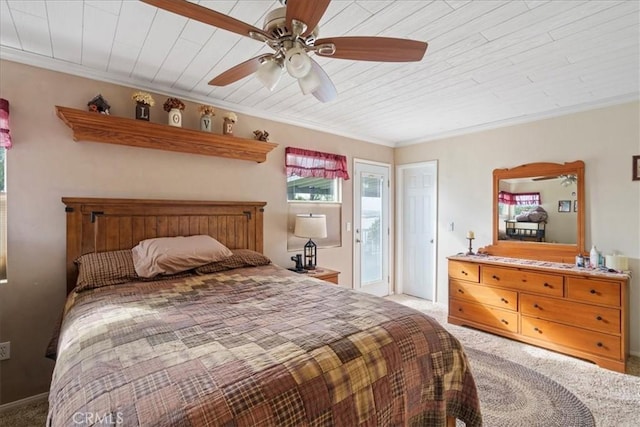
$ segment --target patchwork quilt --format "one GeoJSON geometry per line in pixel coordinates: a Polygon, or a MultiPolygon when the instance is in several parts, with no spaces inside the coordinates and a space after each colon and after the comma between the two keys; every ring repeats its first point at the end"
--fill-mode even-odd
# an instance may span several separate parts
{"type": "Polygon", "coordinates": [[[48,425],[199,426],[390,426],[400,425],[445,426],[447,414],[458,418],[471,427],[482,424],[475,384],[460,343],[436,321],[422,313],[396,303],[343,288],[272,265],[152,282],[134,282],[89,290],[69,295],[58,342],[57,359],[50,388],[48,425]]]}

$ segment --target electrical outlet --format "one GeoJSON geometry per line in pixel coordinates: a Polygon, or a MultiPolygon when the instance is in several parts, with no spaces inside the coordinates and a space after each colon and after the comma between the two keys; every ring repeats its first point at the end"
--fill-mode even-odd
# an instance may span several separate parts
{"type": "Polygon", "coordinates": [[[2,342],[4,343],[0,343],[0,360],[6,360],[10,358],[10,342],[2,342]]]}

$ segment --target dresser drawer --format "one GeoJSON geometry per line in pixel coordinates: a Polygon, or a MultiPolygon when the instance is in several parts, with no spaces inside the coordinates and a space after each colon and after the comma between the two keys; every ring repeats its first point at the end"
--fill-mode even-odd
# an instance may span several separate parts
{"type": "Polygon", "coordinates": [[[479,323],[495,328],[515,333],[518,331],[518,314],[515,312],[490,307],[454,299],[450,299],[449,304],[449,315],[460,319],[464,319],[479,323]]]}
{"type": "Polygon", "coordinates": [[[513,311],[517,311],[518,303],[518,293],[514,291],[496,288],[473,284],[453,279],[450,279],[449,286],[449,294],[451,298],[461,299],[482,304],[487,304],[499,308],[508,309],[513,311]]]}
{"type": "Polygon", "coordinates": [[[479,282],[479,272],[480,268],[478,264],[460,261],[450,260],[448,266],[449,271],[448,272],[449,276],[453,278],[465,280],[477,283],[479,282]]]}
{"type": "Polygon", "coordinates": [[[610,308],[584,304],[540,296],[520,293],[520,311],[524,315],[546,319],[606,333],[621,334],[621,313],[619,309],[610,308]]]}
{"type": "Polygon", "coordinates": [[[537,273],[524,270],[512,269],[489,266],[482,266],[482,282],[486,285],[498,286],[518,290],[561,297],[564,295],[563,280],[563,276],[550,274],[537,273]]]}
{"type": "Polygon", "coordinates": [[[567,277],[567,298],[574,300],[582,301],[619,307],[621,303],[621,291],[619,283],[586,278],[567,277]]]}
{"type": "Polygon", "coordinates": [[[569,347],[597,355],[615,359],[621,359],[621,338],[617,336],[609,335],[575,327],[563,325],[542,319],[538,319],[523,315],[521,318],[522,325],[521,334],[528,337],[542,340],[552,343],[569,347]]]}

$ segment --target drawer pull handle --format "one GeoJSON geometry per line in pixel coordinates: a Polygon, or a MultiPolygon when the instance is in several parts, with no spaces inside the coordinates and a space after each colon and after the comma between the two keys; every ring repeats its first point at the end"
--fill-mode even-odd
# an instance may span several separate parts
{"type": "Polygon", "coordinates": [[[596,290],[592,289],[590,291],[591,294],[596,294],[596,290]]]}
{"type": "Polygon", "coordinates": [[[500,280],[498,276],[494,275],[491,277],[496,280],[500,280]]]}
{"type": "Polygon", "coordinates": [[[501,322],[508,325],[510,323],[504,319],[501,319],[501,322]]]}
{"type": "Polygon", "coordinates": [[[601,321],[603,320],[601,316],[597,316],[596,319],[596,320],[601,321]]]}
{"type": "Polygon", "coordinates": [[[463,312],[463,309],[461,308],[458,309],[459,312],[463,312]]]}
{"type": "Polygon", "coordinates": [[[506,298],[501,298],[501,301],[505,303],[508,303],[508,300],[504,299],[506,298]]]}
{"type": "Polygon", "coordinates": [[[466,275],[467,275],[469,274],[465,271],[463,270],[462,269],[461,274],[466,275]]]}
{"type": "Polygon", "coordinates": [[[596,345],[599,347],[603,347],[603,343],[602,342],[598,342],[596,345]]]}
{"type": "Polygon", "coordinates": [[[525,283],[528,281],[526,279],[522,279],[522,282],[525,283]]]}
{"type": "Polygon", "coordinates": [[[551,288],[551,285],[545,282],[543,286],[549,288],[551,288]]]}
{"type": "Polygon", "coordinates": [[[535,308],[539,308],[538,304],[534,304],[533,307],[535,308]]]}
{"type": "Polygon", "coordinates": [[[540,329],[537,327],[536,328],[535,326],[534,331],[537,332],[541,333],[540,329]]]}
{"type": "Polygon", "coordinates": [[[460,293],[464,293],[465,292],[461,289],[458,289],[459,294],[460,293]]]}

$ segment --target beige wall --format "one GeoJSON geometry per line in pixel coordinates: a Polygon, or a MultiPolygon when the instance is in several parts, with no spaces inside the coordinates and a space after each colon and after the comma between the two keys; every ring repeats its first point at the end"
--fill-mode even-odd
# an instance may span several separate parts
{"type": "Polygon", "coordinates": [[[492,171],[496,168],[508,168],[531,162],[563,162],[583,160],[585,164],[586,251],[594,244],[605,253],[619,251],[630,258],[629,265],[635,276],[630,282],[631,351],[640,355],[640,182],[631,180],[632,156],[640,154],[640,103],[634,102],[530,123],[471,134],[396,149],[396,165],[437,159],[439,167],[437,294],[439,302],[445,304],[448,296],[446,256],[465,250],[467,243],[465,236],[468,230],[475,230],[474,248],[490,244],[492,240],[492,171]],[[447,231],[450,222],[455,222],[455,231],[447,231]]]}
{"type": "MultiPolygon", "coordinates": [[[[0,404],[48,391],[53,362],[44,358],[44,352],[65,298],[65,213],[60,197],[67,196],[226,200],[261,200],[267,202],[265,217],[265,253],[277,263],[286,266],[292,265],[286,249],[286,189],[284,169],[284,147],[296,146],[343,154],[348,157],[351,170],[353,157],[393,163],[393,149],[320,132],[241,115],[233,133],[250,138],[254,129],[267,129],[272,141],[280,144],[262,164],[244,161],[88,142],[73,143],[71,131],[55,116],[54,105],[84,109],[88,100],[99,92],[110,102],[112,115],[133,117],[132,88],[94,81],[0,60],[0,96],[11,102],[11,123],[14,146],[8,153],[8,284],[0,286],[0,341],[11,341],[11,359],[0,363],[0,404]]],[[[352,268],[351,234],[342,229],[343,247],[319,250],[321,264],[341,271],[340,285],[351,286],[352,268]]],[[[343,222],[352,221],[352,180],[344,184],[343,222]]],[[[197,104],[188,103],[182,122],[185,128],[198,128],[197,104]]],[[[152,121],[164,123],[168,114],[161,109],[166,96],[154,94],[156,105],[151,112],[152,121]]],[[[216,114],[214,132],[220,133],[223,110],[216,114]]]]}

